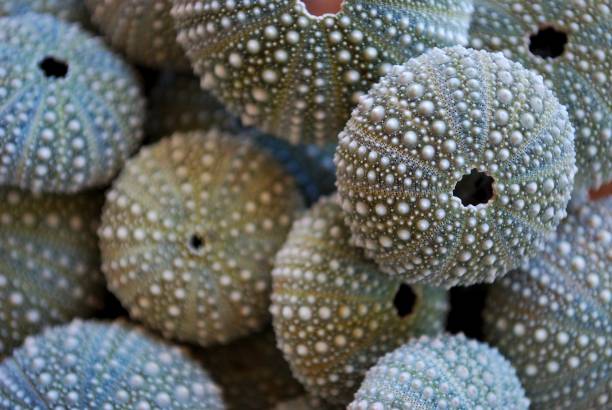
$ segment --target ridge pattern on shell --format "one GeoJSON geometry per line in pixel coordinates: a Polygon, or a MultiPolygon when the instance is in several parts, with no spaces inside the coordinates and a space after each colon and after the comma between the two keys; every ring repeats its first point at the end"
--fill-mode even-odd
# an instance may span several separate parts
{"type": "Polygon", "coordinates": [[[75,24],[65,23],[51,16],[28,13],[20,16],[0,18],[0,184],[16,186],[29,190],[55,192],[74,192],[108,183],[122,166],[125,160],[138,146],[142,137],[142,123],[144,115],[144,105],[137,80],[130,68],[106,48],[101,41],[84,32],[75,24]]]}
{"type": "Polygon", "coordinates": [[[195,71],[202,79],[202,86],[211,90],[232,113],[239,115],[246,126],[254,125],[263,131],[296,143],[322,143],[334,140],[348,118],[357,98],[393,64],[402,62],[432,47],[467,43],[467,31],[472,10],[472,0],[383,0],[374,2],[363,0],[345,0],[339,13],[317,17],[310,14],[301,0],[252,1],[248,0],[174,0],[172,12],[177,24],[178,40],[184,47],[195,71]]]}
{"type": "Polygon", "coordinates": [[[612,179],[612,98],[609,92],[609,85],[612,79],[612,3],[608,0],[548,0],[544,2],[533,2],[521,0],[479,0],[476,4],[470,32],[470,43],[473,47],[502,52],[509,58],[539,72],[546,80],[561,102],[567,107],[571,122],[576,130],[576,156],[578,169],[576,184],[578,188],[598,187],[612,179]]]}
{"type": "Polygon", "coordinates": [[[96,231],[103,202],[103,194],[91,192],[75,195],[57,195],[53,194],[35,195],[14,189],[1,188],[0,193],[0,324],[0,358],[6,356],[28,336],[39,332],[43,327],[67,321],[77,316],[88,316],[102,306],[105,290],[105,284],[99,268],[100,261],[96,231]]]}
{"type": "Polygon", "coordinates": [[[308,392],[334,404],[345,404],[350,401],[366,371],[382,355],[394,349],[412,337],[424,334],[434,334],[443,330],[448,305],[445,291],[424,286],[408,286],[379,272],[375,264],[364,257],[361,249],[351,246],[349,228],[343,223],[343,215],[337,196],[323,198],[294,223],[287,241],[278,254],[273,272],[273,286],[271,312],[278,345],[291,367],[296,378],[302,382],[308,392]],[[394,303],[399,296],[406,304],[406,311],[399,312],[394,303]]]}
{"type": "Polygon", "coordinates": [[[493,281],[534,253],[565,216],[575,173],[575,156],[572,127],[565,109],[546,86],[540,76],[505,58],[502,54],[453,47],[445,49],[434,49],[393,69],[364,96],[341,134],[336,152],[337,186],[355,242],[366,249],[367,256],[373,258],[385,273],[400,275],[409,282],[424,282],[448,287],[493,281]]]}
{"type": "Polygon", "coordinates": [[[120,321],[112,323],[76,320],[65,326],[48,328],[40,335],[28,338],[23,346],[0,365],[0,409],[9,410],[75,409],[86,410],[145,410],[162,409],[185,410],[224,410],[219,389],[199,366],[178,349],[146,333],[141,329],[120,321]]]}
{"type": "Polygon", "coordinates": [[[556,240],[548,243],[544,251],[519,270],[514,271],[494,285],[491,289],[483,315],[485,322],[485,338],[497,347],[515,366],[535,409],[609,409],[612,402],[612,386],[610,379],[612,364],[612,197],[598,202],[587,203],[569,215],[559,228],[556,240]]]}
{"type": "Polygon", "coordinates": [[[83,0],[2,0],[0,3],[0,16],[22,14],[31,12],[51,14],[63,20],[77,22],[86,24],[89,17],[86,9],[83,0]]]}
{"type": "Polygon", "coordinates": [[[348,406],[347,410],[439,409],[481,410],[488,409],[528,410],[529,404],[515,371],[510,364],[497,350],[477,341],[468,339],[461,334],[456,336],[444,335],[434,338],[425,336],[410,342],[381,358],[376,365],[369,370],[363,383],[355,395],[355,400],[348,406]]]}
{"type": "Polygon", "coordinates": [[[102,267],[111,290],[134,317],[167,337],[202,345],[227,342],[262,328],[269,318],[267,310],[268,305],[273,257],[284,241],[295,213],[303,204],[292,178],[267,154],[250,142],[229,136],[217,130],[206,132],[178,133],[142,150],[136,157],[130,160],[108,194],[100,228],[102,267]]]}
{"type": "Polygon", "coordinates": [[[177,42],[176,37],[177,35],[170,12],[173,0],[83,0],[91,13],[91,19],[100,29],[109,43],[116,49],[122,52],[132,62],[154,68],[167,68],[182,71],[190,71],[190,66],[183,49],[177,42]]]}

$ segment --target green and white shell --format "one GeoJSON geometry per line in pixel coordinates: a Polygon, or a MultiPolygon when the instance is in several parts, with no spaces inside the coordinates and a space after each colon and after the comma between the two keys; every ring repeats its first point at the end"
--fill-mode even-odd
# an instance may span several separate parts
{"type": "Polygon", "coordinates": [[[295,143],[332,142],[346,122],[359,96],[394,64],[402,62],[432,47],[467,43],[467,32],[472,9],[472,0],[344,0],[340,13],[315,16],[310,14],[302,0],[235,0],[229,1],[207,0],[173,0],[172,14],[177,24],[178,37],[202,82],[233,113],[240,116],[245,125],[254,125],[266,132],[295,143]]]}
{"type": "Polygon", "coordinates": [[[471,45],[476,48],[482,48],[493,51],[502,51],[509,58],[539,72],[554,91],[562,104],[566,106],[572,123],[576,130],[576,157],[578,169],[576,177],[576,186],[582,188],[596,187],[612,179],[612,98],[608,88],[612,77],[612,3],[608,0],[578,0],[574,1],[560,0],[535,1],[515,0],[479,0],[475,2],[475,10],[470,31],[471,45]]]}
{"type": "Polygon", "coordinates": [[[102,268],[111,290],[128,310],[132,317],[161,332],[167,337],[205,346],[216,343],[224,343],[261,329],[269,319],[268,308],[273,257],[284,242],[294,216],[302,204],[302,199],[292,179],[274,159],[250,142],[212,129],[207,133],[178,133],[142,150],[137,156],[130,160],[108,193],[100,230],[102,258],[102,268]]]}
{"type": "Polygon", "coordinates": [[[553,234],[560,220],[566,216],[566,207],[572,191],[575,168],[574,134],[566,110],[546,86],[542,77],[505,58],[503,54],[453,47],[445,49],[434,49],[393,69],[364,96],[341,134],[336,152],[337,183],[343,206],[355,241],[386,273],[400,276],[410,283],[428,283],[447,287],[493,281],[535,253],[546,237],[553,234]]]}
{"type": "Polygon", "coordinates": [[[123,322],[111,323],[75,320],[70,325],[48,328],[40,335],[28,338],[23,346],[0,365],[0,409],[13,410],[71,409],[88,410],[146,410],[161,409],[184,410],[224,410],[219,389],[199,366],[176,347],[170,345],[136,327],[123,322]]]}
{"type": "Polygon", "coordinates": [[[190,66],[183,49],[177,42],[176,37],[177,35],[170,12],[173,0],[83,0],[90,11],[93,23],[100,28],[106,39],[113,47],[121,52],[132,62],[153,68],[165,68],[183,71],[190,71],[190,66]]]}
{"type": "Polygon", "coordinates": [[[454,336],[443,335],[435,338],[425,336],[410,342],[381,358],[376,365],[369,370],[363,383],[355,395],[355,400],[348,406],[347,410],[434,409],[482,410],[487,409],[528,410],[529,404],[515,371],[507,360],[496,350],[483,343],[468,339],[461,335],[454,336]]]}
{"type": "Polygon", "coordinates": [[[89,16],[83,0],[0,0],[0,16],[24,14],[30,12],[51,14],[63,20],[77,22],[83,24],[88,24],[89,16]]]}
{"type": "Polygon", "coordinates": [[[43,327],[68,321],[77,316],[89,316],[102,306],[105,292],[105,284],[99,268],[100,262],[96,232],[103,201],[102,193],[86,193],[75,195],[57,195],[53,194],[35,195],[14,189],[0,188],[0,359],[8,354],[28,336],[39,332],[43,327]]]}
{"type": "Polygon", "coordinates": [[[423,286],[409,286],[379,272],[375,264],[365,258],[361,249],[354,247],[349,243],[350,232],[344,221],[338,200],[336,196],[322,199],[294,223],[287,241],[278,254],[273,272],[272,312],[274,327],[278,342],[297,379],[301,381],[309,393],[336,404],[345,404],[349,402],[367,370],[379,357],[404,343],[412,337],[423,334],[435,334],[443,329],[448,306],[446,291],[423,286]]]}
{"type": "Polygon", "coordinates": [[[74,192],[105,185],[115,176],[126,160],[138,147],[142,138],[142,123],[144,119],[144,102],[141,96],[138,82],[132,70],[114,54],[98,39],[81,30],[77,24],[68,24],[49,15],[28,13],[23,15],[0,18],[0,185],[18,186],[23,189],[51,192],[74,192]]]}
{"type": "Polygon", "coordinates": [[[570,214],[560,227],[556,239],[548,243],[544,251],[522,269],[514,271],[494,285],[491,289],[483,315],[485,322],[485,338],[497,347],[515,366],[535,409],[610,409],[612,401],[612,385],[609,380],[612,369],[612,197],[598,202],[589,202],[570,214]]]}

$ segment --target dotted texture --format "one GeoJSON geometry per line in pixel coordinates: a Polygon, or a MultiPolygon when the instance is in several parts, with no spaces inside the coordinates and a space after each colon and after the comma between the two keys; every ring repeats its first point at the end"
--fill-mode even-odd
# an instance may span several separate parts
{"type": "Polygon", "coordinates": [[[207,133],[177,134],[143,150],[129,162],[108,194],[100,229],[103,269],[111,290],[129,311],[131,316],[169,337],[202,345],[227,342],[259,329],[267,322],[272,259],[284,241],[295,213],[301,207],[302,201],[293,181],[274,160],[251,143],[214,130],[207,133]]]}
{"type": "Polygon", "coordinates": [[[88,410],[147,410],[162,409],[185,410],[224,410],[219,389],[202,369],[178,349],[149,335],[140,329],[124,323],[83,322],[77,320],[66,326],[47,328],[41,335],[28,338],[25,344],[0,365],[0,409],[9,410],[75,409],[88,410]]]}
{"type": "Polygon", "coordinates": [[[535,409],[609,409],[612,402],[612,385],[610,378],[612,361],[612,197],[595,203],[591,202],[570,214],[560,227],[556,239],[548,243],[544,251],[521,269],[513,272],[492,287],[483,316],[485,320],[485,337],[498,348],[515,366],[535,409]]]}
{"type": "Polygon", "coordinates": [[[79,29],[78,25],[65,23],[52,17],[30,13],[20,16],[0,19],[0,183],[37,191],[72,192],[108,183],[122,166],[126,158],[137,148],[142,137],[141,127],[144,115],[144,103],[140,96],[137,81],[129,67],[107,50],[100,40],[92,37],[79,29]],[[45,62],[68,69],[63,77],[48,75],[40,66],[45,62]]]}
{"type": "Polygon", "coordinates": [[[103,277],[99,269],[100,262],[96,232],[103,201],[102,193],[87,193],[76,195],[36,195],[5,188],[0,190],[0,324],[0,358],[11,353],[12,349],[20,345],[27,336],[36,333],[47,325],[65,322],[77,316],[87,316],[102,306],[105,290],[103,277]]]}
{"type": "Polygon", "coordinates": [[[84,24],[88,23],[89,17],[86,9],[83,0],[2,0],[0,3],[0,16],[23,14],[29,12],[51,14],[63,20],[76,22],[84,24]]]}
{"type": "Polygon", "coordinates": [[[300,219],[295,222],[287,241],[278,254],[273,273],[272,314],[278,342],[295,375],[310,393],[321,397],[332,403],[343,404],[349,402],[367,370],[382,355],[394,349],[415,335],[434,334],[442,330],[448,305],[445,291],[421,286],[411,287],[416,299],[408,315],[400,317],[394,305],[394,299],[401,282],[381,274],[375,265],[364,257],[361,250],[349,244],[350,233],[344,222],[338,199],[334,197],[323,198],[300,219]]]}
{"type": "Polygon", "coordinates": [[[344,209],[356,243],[366,249],[366,255],[374,259],[385,273],[400,275],[410,282],[423,282],[446,286],[491,282],[519,264],[538,249],[544,238],[553,233],[560,220],[565,217],[575,172],[575,156],[572,128],[565,109],[545,85],[541,77],[508,60],[501,54],[455,47],[433,50],[400,66],[396,66],[363,98],[340,136],[336,154],[337,182],[344,209]],[[473,170],[486,174],[493,178],[493,196],[485,203],[464,206],[454,192],[457,183],[473,170]]]}
{"type": "Polygon", "coordinates": [[[357,98],[393,64],[420,54],[430,47],[467,43],[467,32],[472,9],[472,0],[346,0],[340,13],[319,18],[309,15],[302,0],[233,0],[229,1],[207,0],[174,0],[172,12],[177,24],[178,40],[184,47],[195,71],[201,76],[203,85],[210,90],[234,113],[240,116],[245,125],[255,125],[262,130],[295,143],[329,142],[334,140],[348,118],[357,98]]]}

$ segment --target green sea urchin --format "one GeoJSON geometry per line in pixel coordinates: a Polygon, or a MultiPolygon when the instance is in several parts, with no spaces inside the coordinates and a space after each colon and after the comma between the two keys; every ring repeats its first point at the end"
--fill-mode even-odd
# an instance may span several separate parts
{"type": "Polygon", "coordinates": [[[304,393],[301,384],[293,378],[291,371],[281,352],[277,349],[274,334],[270,329],[260,333],[240,339],[230,344],[203,349],[199,356],[202,360],[203,365],[210,374],[213,380],[222,388],[224,400],[229,410],[254,410],[269,409],[282,400],[290,399],[304,393]]]}
{"type": "Polygon", "coordinates": [[[348,118],[357,98],[392,65],[417,55],[430,47],[466,43],[472,4],[471,0],[380,0],[375,2],[362,0],[345,0],[339,13],[314,16],[307,9],[308,0],[236,0],[221,2],[217,0],[173,0],[172,13],[177,24],[179,42],[184,46],[195,70],[201,77],[203,86],[211,90],[233,113],[240,115],[245,125],[255,125],[262,130],[295,143],[329,142],[334,140],[348,118]]]}
{"type": "Polygon", "coordinates": [[[470,31],[472,47],[504,52],[508,57],[538,71],[551,86],[562,104],[566,105],[570,118],[576,130],[576,157],[578,169],[575,185],[586,188],[595,187],[612,179],[612,98],[609,92],[609,84],[612,79],[612,19],[611,4],[609,0],[549,0],[543,3],[523,0],[477,0],[475,4],[475,11],[470,31]]]}
{"type": "Polygon", "coordinates": [[[515,366],[535,409],[609,409],[612,401],[612,385],[610,381],[612,348],[612,197],[598,202],[586,203],[562,222],[556,239],[548,243],[544,251],[521,270],[514,271],[493,286],[489,294],[484,314],[486,339],[496,346],[515,366]]]}
{"type": "Polygon", "coordinates": [[[173,0],[84,0],[91,13],[93,22],[98,26],[112,46],[126,55],[130,61],[154,68],[166,68],[184,71],[189,71],[190,66],[183,49],[176,41],[176,33],[170,11],[173,0]]]}
{"type": "Polygon", "coordinates": [[[321,397],[332,403],[345,404],[351,399],[365,372],[383,354],[399,346],[415,335],[433,334],[443,329],[447,303],[445,291],[422,286],[409,286],[379,273],[375,264],[364,257],[362,250],[351,246],[349,242],[350,233],[343,221],[343,214],[336,196],[329,198],[323,198],[300,219],[295,222],[286,243],[278,253],[273,272],[273,287],[271,311],[278,342],[295,375],[310,393],[321,397]]]}
{"type": "Polygon", "coordinates": [[[369,370],[362,385],[355,396],[355,400],[348,406],[348,410],[432,409],[444,409],[449,408],[465,410],[476,409],[499,409],[512,410],[527,409],[529,405],[515,371],[507,360],[494,349],[482,343],[467,339],[463,335],[453,336],[444,335],[433,339],[426,336],[412,341],[381,358],[376,365],[369,370]]]}
{"type": "Polygon", "coordinates": [[[20,16],[0,18],[0,185],[11,185],[37,191],[60,192],[73,192],[108,183],[115,175],[126,159],[138,146],[142,137],[141,127],[144,115],[144,103],[141,98],[137,81],[132,71],[103,45],[101,41],[88,35],[75,24],[67,24],[51,16],[28,13],[20,16]]]}
{"type": "Polygon", "coordinates": [[[100,229],[103,270],[108,280],[109,287],[134,317],[169,337],[202,345],[227,342],[261,328],[268,321],[269,285],[273,257],[284,241],[295,213],[301,206],[302,201],[292,179],[274,159],[248,141],[230,137],[216,130],[205,133],[178,133],[142,150],[134,159],[130,160],[108,194],[100,229]]]}
{"type": "Polygon", "coordinates": [[[575,155],[572,128],[565,109],[545,85],[541,77],[508,60],[501,54],[455,47],[446,49],[436,49],[393,69],[363,98],[340,136],[336,154],[338,188],[354,239],[379,265],[384,272],[401,276],[410,282],[421,282],[447,286],[492,282],[533,254],[566,214],[566,207],[573,185],[575,155]]]}
{"type": "Polygon", "coordinates": [[[162,409],[185,410],[224,410],[219,390],[204,371],[177,348],[169,345],[137,328],[122,322],[108,323],[77,320],[68,325],[46,329],[43,334],[28,338],[25,344],[0,365],[0,408],[8,410],[58,409],[101,410],[141,410],[162,409]]]}
{"type": "Polygon", "coordinates": [[[87,193],[76,195],[35,195],[13,189],[2,188],[0,195],[0,358],[10,353],[12,349],[20,345],[27,336],[36,333],[46,326],[67,321],[77,316],[87,316],[101,306],[105,290],[104,280],[99,268],[99,253],[96,232],[103,201],[102,193],[87,193]]]}
{"type": "Polygon", "coordinates": [[[87,24],[89,17],[82,0],[0,0],[0,16],[24,14],[30,12],[51,14],[63,20],[87,24]]]}

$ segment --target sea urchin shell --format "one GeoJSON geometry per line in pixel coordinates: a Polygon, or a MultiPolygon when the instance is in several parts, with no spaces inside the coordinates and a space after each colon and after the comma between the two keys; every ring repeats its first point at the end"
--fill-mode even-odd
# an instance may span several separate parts
{"type": "Polygon", "coordinates": [[[201,77],[203,86],[211,90],[233,113],[240,115],[245,125],[255,125],[262,130],[295,143],[330,142],[344,126],[358,97],[393,64],[402,62],[421,53],[429,47],[467,43],[467,31],[472,10],[472,0],[379,0],[374,2],[363,0],[345,0],[339,13],[313,16],[302,0],[237,0],[229,1],[207,0],[175,0],[172,12],[177,24],[179,42],[184,46],[195,70],[201,77]]]}
{"type": "Polygon", "coordinates": [[[375,264],[365,258],[361,249],[351,246],[349,242],[350,232],[344,221],[338,198],[323,198],[300,219],[295,222],[286,243],[278,253],[273,274],[272,313],[277,340],[296,377],[301,381],[309,392],[333,403],[345,404],[351,399],[365,372],[382,355],[394,349],[415,335],[434,334],[442,330],[447,309],[446,291],[422,286],[409,286],[380,273],[375,264]]]}
{"type": "Polygon", "coordinates": [[[0,0],[0,16],[23,14],[30,12],[51,14],[63,20],[77,22],[85,24],[88,22],[89,15],[82,0],[0,0]]]}
{"type": "Polygon", "coordinates": [[[103,269],[110,287],[133,317],[173,338],[203,345],[227,342],[261,328],[268,321],[269,286],[273,257],[284,241],[295,213],[301,206],[302,200],[292,178],[267,154],[250,142],[213,130],[206,133],[178,133],[142,150],[136,157],[130,160],[108,194],[100,229],[103,269]]]}
{"type": "Polygon", "coordinates": [[[336,157],[338,188],[354,239],[379,265],[384,272],[402,275],[409,282],[421,282],[447,286],[492,282],[533,254],[565,215],[575,172],[575,156],[572,127],[565,109],[545,85],[541,77],[508,60],[501,54],[454,47],[445,49],[435,49],[392,69],[361,101],[340,137],[336,157]]]}
{"type": "Polygon", "coordinates": [[[186,410],[223,410],[219,389],[202,369],[177,348],[172,347],[137,328],[122,322],[108,323],[77,320],[68,325],[46,329],[43,334],[26,339],[26,344],[0,365],[0,409],[13,410],[52,409],[107,410],[140,410],[161,409],[186,410]]]}

